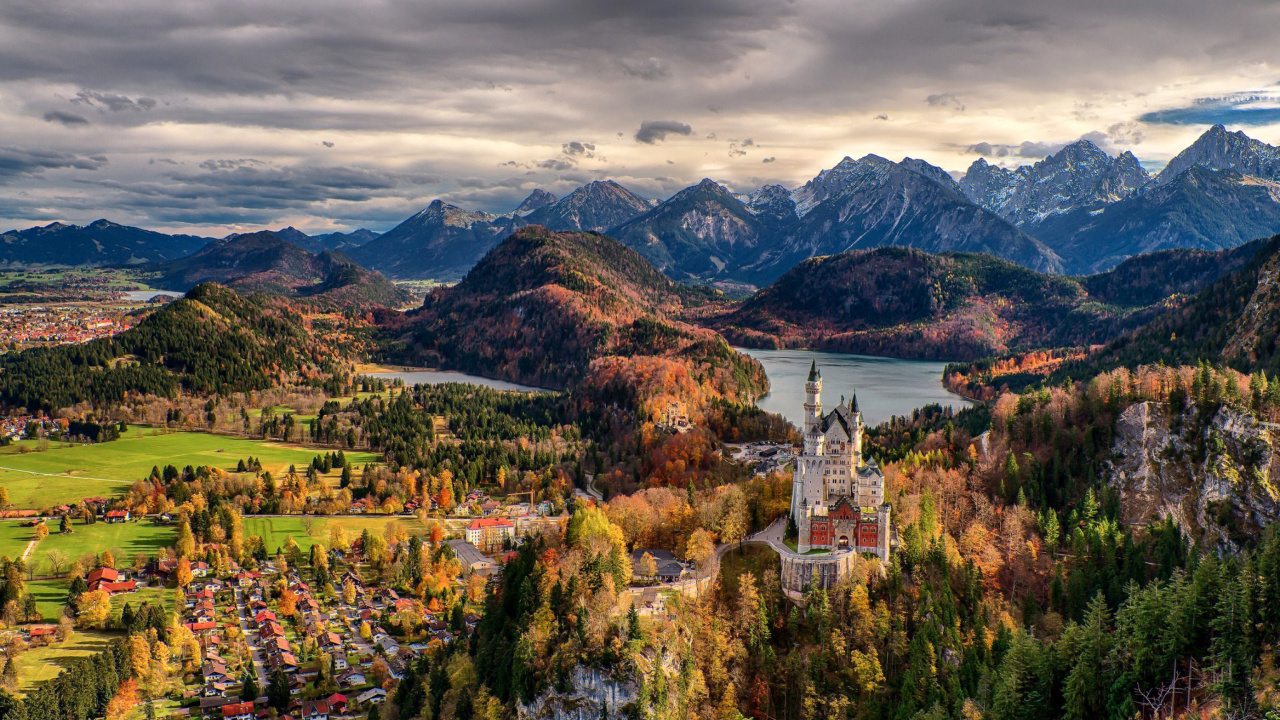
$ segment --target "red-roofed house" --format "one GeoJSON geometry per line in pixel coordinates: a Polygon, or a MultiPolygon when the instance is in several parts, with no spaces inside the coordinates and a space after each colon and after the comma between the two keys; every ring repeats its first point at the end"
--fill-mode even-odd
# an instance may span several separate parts
{"type": "Polygon", "coordinates": [[[126,510],[114,510],[106,512],[105,516],[106,522],[112,523],[127,522],[130,518],[130,511],[126,510]]]}
{"type": "Polygon", "coordinates": [[[222,705],[222,713],[224,720],[255,720],[254,702],[251,701],[222,705]]]}

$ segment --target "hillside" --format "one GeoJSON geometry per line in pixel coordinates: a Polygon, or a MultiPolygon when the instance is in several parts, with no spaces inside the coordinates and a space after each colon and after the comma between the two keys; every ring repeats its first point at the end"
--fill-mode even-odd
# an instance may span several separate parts
{"type": "Polygon", "coordinates": [[[1265,371],[1270,378],[1280,374],[1280,235],[1269,240],[1251,244],[1240,251],[1256,250],[1240,269],[1222,277],[1182,307],[1170,311],[1137,332],[1117,339],[1096,357],[1089,360],[1089,365],[1104,368],[1162,362],[1168,365],[1187,365],[1204,361],[1227,364],[1241,371],[1265,371]]]}
{"type": "Polygon", "coordinates": [[[411,295],[397,287],[380,274],[360,267],[342,254],[328,251],[313,255],[273,232],[263,231],[214,241],[193,255],[173,261],[146,266],[144,269],[157,274],[154,283],[160,288],[184,291],[201,283],[216,282],[244,293],[260,293],[306,299],[312,303],[326,306],[379,305],[398,307],[411,301],[411,295]]]}
{"type": "Polygon", "coordinates": [[[570,388],[587,381],[602,389],[620,374],[629,374],[627,390],[649,399],[666,394],[700,396],[706,393],[752,397],[764,391],[763,371],[755,362],[732,351],[717,334],[673,319],[686,291],[670,281],[634,251],[609,238],[591,233],[559,233],[532,225],[516,232],[481,260],[458,285],[431,291],[421,309],[385,329],[395,341],[388,355],[397,361],[456,369],[548,388],[570,388]]]}
{"type": "Polygon", "coordinates": [[[0,234],[0,264],[17,266],[40,264],[104,266],[109,265],[133,265],[181,258],[203,247],[210,239],[186,235],[172,235],[121,225],[101,219],[85,226],[58,223],[0,234]]]}
{"type": "Polygon", "coordinates": [[[1109,273],[1082,279],[1042,274],[988,255],[955,253],[936,255],[900,248],[886,248],[816,258],[806,261],[738,307],[706,320],[734,343],[757,347],[799,347],[925,359],[972,359],[1024,349],[1105,343],[1119,332],[1153,317],[1159,304],[1177,293],[1195,293],[1248,259],[1247,249],[1223,254],[1174,252],[1132,259],[1109,273]]]}
{"type": "Polygon", "coordinates": [[[137,326],[118,335],[82,344],[35,348],[0,357],[0,403],[7,408],[51,411],[86,401],[98,406],[142,395],[171,396],[180,391],[204,395],[265,390],[286,379],[309,376],[338,359],[314,339],[298,313],[282,302],[261,296],[247,298],[216,284],[201,284],[185,296],[154,311],[137,326]]]}

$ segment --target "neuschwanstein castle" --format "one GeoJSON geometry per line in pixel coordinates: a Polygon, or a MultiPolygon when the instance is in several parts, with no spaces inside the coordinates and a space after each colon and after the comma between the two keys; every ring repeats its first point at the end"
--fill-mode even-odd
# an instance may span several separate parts
{"type": "Polygon", "coordinates": [[[855,395],[841,401],[835,409],[824,415],[821,402],[822,380],[815,362],[811,367],[806,386],[804,445],[794,473],[791,512],[799,531],[798,549],[801,554],[814,549],[852,549],[859,552],[874,553],[887,562],[890,548],[890,506],[884,500],[884,476],[874,461],[864,459],[862,447],[865,428],[855,395]]]}

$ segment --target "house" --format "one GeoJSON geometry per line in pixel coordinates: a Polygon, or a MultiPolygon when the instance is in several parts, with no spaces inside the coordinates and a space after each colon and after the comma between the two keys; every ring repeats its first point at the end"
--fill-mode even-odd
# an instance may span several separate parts
{"type": "Polygon", "coordinates": [[[213,682],[206,685],[202,693],[207,697],[212,697],[216,696],[225,697],[226,695],[227,684],[223,682],[213,682]]]}
{"type": "Polygon", "coordinates": [[[186,623],[186,628],[196,635],[207,635],[213,632],[216,628],[216,623],[212,621],[202,621],[200,622],[186,623]]]}
{"type": "Polygon", "coordinates": [[[226,672],[226,667],[222,663],[210,662],[206,662],[202,667],[202,675],[206,683],[219,682],[224,682],[228,680],[226,672]]]}
{"type": "Polygon", "coordinates": [[[633,582],[675,582],[682,578],[687,569],[670,551],[658,549],[636,549],[631,554],[631,561],[633,573],[633,582]],[[652,559],[654,572],[650,574],[646,568],[645,555],[652,559]]]}
{"type": "Polygon", "coordinates": [[[510,521],[504,518],[481,518],[473,521],[466,527],[465,540],[480,549],[489,552],[502,548],[504,542],[515,538],[516,528],[510,521]]]}
{"type": "Polygon", "coordinates": [[[301,705],[301,711],[300,716],[301,720],[328,720],[330,711],[328,700],[316,700],[314,701],[303,701],[301,705]]]}
{"type": "Polygon", "coordinates": [[[365,674],[361,670],[353,668],[337,676],[336,679],[340,687],[347,688],[357,687],[367,684],[367,680],[365,674]]]}
{"type": "Polygon", "coordinates": [[[203,717],[211,717],[215,716],[214,711],[231,703],[236,698],[228,698],[224,696],[213,696],[201,698],[199,702],[199,708],[203,717]]]}
{"type": "Polygon", "coordinates": [[[385,700],[387,695],[386,691],[381,688],[372,688],[360,693],[357,697],[357,701],[362,705],[370,703],[380,704],[385,700]]]}
{"type": "Polygon", "coordinates": [[[349,666],[346,656],[340,651],[332,656],[333,667],[335,671],[339,671],[346,670],[349,666]]]}
{"type": "Polygon", "coordinates": [[[209,566],[206,562],[201,561],[191,565],[192,576],[198,578],[202,578],[207,576],[209,572],[209,566]]]}
{"type": "Polygon", "coordinates": [[[345,710],[348,704],[345,696],[339,693],[334,693],[326,699],[330,709],[330,712],[336,714],[342,714],[345,710]]]}
{"type": "Polygon", "coordinates": [[[105,515],[105,519],[107,523],[114,523],[125,522],[129,520],[131,516],[129,510],[113,510],[107,512],[105,515]]]}
{"type": "Polygon", "coordinates": [[[256,720],[256,715],[253,701],[242,702],[227,704],[222,706],[222,716],[224,720],[256,720]]]}

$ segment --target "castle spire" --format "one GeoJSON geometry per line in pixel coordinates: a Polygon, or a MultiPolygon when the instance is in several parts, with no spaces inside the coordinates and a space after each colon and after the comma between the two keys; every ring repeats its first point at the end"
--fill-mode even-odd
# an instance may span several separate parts
{"type": "Polygon", "coordinates": [[[855,389],[851,397],[850,407],[851,411],[855,413],[859,412],[858,402],[855,389]]]}
{"type": "Polygon", "coordinates": [[[820,371],[816,368],[816,356],[811,362],[811,366],[807,380],[809,382],[815,382],[821,379],[820,371]]]}

